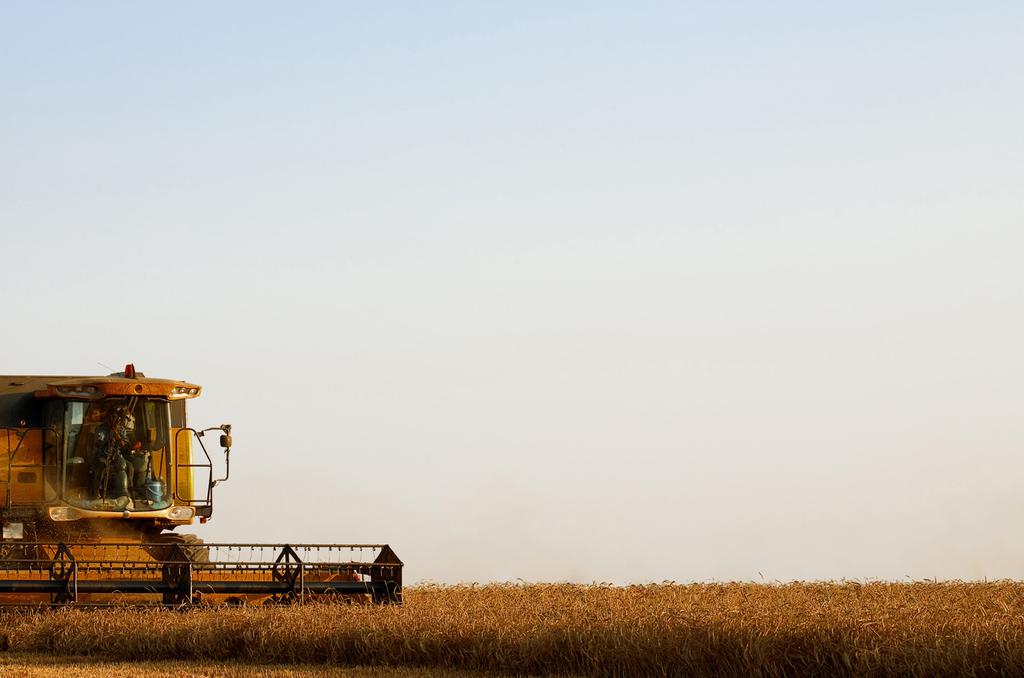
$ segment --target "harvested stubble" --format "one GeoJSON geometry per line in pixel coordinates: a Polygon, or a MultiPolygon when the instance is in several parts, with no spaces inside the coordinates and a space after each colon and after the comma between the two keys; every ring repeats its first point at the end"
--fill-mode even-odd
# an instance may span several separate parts
{"type": "Polygon", "coordinates": [[[198,610],[185,612],[132,610],[62,611],[32,615],[9,615],[3,621],[10,650],[66,655],[97,655],[116,660],[172,659],[277,663],[312,663],[463,668],[529,674],[555,673],[610,676],[655,675],[1024,675],[1024,584],[998,583],[842,583],[657,585],[626,587],[559,585],[420,587],[407,590],[405,607],[319,606],[198,610]]]}
{"type": "Polygon", "coordinates": [[[258,665],[220,662],[216,663],[188,661],[182,662],[163,661],[157,662],[108,662],[92,658],[70,657],[53,657],[34,655],[0,654],[0,678],[12,677],[23,678],[51,678],[56,675],[65,678],[426,678],[480,678],[477,672],[442,670],[426,670],[418,668],[370,667],[330,667],[319,665],[258,665]]]}

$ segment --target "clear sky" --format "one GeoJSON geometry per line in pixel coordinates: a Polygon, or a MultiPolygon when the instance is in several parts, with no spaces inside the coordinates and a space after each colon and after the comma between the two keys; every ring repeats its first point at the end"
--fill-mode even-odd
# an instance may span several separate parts
{"type": "Polygon", "coordinates": [[[437,3],[6,2],[0,10],[0,278],[6,324],[0,340],[0,373],[91,374],[132,361],[150,376],[190,379],[205,385],[191,422],[236,425],[233,479],[218,491],[214,522],[197,530],[206,540],[389,541],[408,566],[408,579],[636,581],[731,579],[1024,577],[1024,416],[1024,127],[1024,4],[943,2],[473,2],[437,3]]]}

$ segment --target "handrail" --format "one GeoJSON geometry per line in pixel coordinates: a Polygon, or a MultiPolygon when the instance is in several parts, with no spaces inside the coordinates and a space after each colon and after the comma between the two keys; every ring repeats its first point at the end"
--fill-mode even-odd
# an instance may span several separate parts
{"type": "Polygon", "coordinates": [[[173,462],[175,474],[173,486],[173,500],[188,506],[212,506],[212,490],[213,462],[196,429],[188,427],[176,430],[174,438],[174,457],[173,462]],[[188,469],[190,474],[194,468],[204,468],[208,470],[209,474],[207,490],[207,495],[205,499],[195,497],[194,485],[195,477],[190,475],[193,489],[191,498],[182,497],[179,493],[179,469],[188,469]],[[193,456],[190,449],[189,464],[181,463],[181,449],[179,445],[179,436],[184,432],[189,432],[198,442],[208,463],[193,463],[193,456]]]}

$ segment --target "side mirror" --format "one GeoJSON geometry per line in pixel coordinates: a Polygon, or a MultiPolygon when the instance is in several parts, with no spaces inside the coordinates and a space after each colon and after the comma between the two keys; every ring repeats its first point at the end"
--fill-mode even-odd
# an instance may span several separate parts
{"type": "Polygon", "coordinates": [[[220,444],[222,448],[229,449],[232,447],[232,438],[231,434],[232,428],[232,424],[222,424],[219,428],[224,432],[220,437],[220,444]]]}

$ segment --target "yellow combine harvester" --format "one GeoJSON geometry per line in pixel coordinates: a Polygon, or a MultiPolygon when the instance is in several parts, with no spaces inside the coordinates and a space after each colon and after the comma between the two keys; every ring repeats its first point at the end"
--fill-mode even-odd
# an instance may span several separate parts
{"type": "Polygon", "coordinates": [[[198,430],[187,425],[186,402],[200,394],[202,387],[188,382],[148,378],[128,364],[123,372],[97,377],[0,376],[0,452],[6,452],[6,465],[0,461],[0,605],[133,604],[187,605],[197,603],[290,603],[311,600],[362,600],[400,604],[402,564],[387,544],[212,544],[174,530],[213,517],[213,488],[229,478],[232,438],[230,424],[198,430]],[[224,454],[223,477],[215,479],[212,459],[203,441],[217,435],[224,454]]]}

